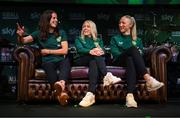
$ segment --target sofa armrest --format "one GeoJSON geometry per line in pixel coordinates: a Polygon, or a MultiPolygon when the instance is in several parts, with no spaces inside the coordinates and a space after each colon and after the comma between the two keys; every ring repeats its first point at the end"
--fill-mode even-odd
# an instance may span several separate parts
{"type": "Polygon", "coordinates": [[[159,81],[163,82],[165,84],[164,87],[161,87],[163,88],[158,90],[160,101],[161,102],[166,102],[167,100],[167,63],[170,59],[172,55],[172,54],[169,48],[165,46],[159,46],[157,47],[152,50],[151,57],[151,74],[159,81]]]}
{"type": "Polygon", "coordinates": [[[33,78],[34,76],[35,66],[39,65],[38,64],[37,58],[39,57],[34,55],[38,55],[39,50],[38,52],[37,50],[39,49],[33,47],[33,48],[30,46],[26,46],[26,45],[24,46],[19,46],[15,49],[13,54],[14,58],[18,63],[18,91],[17,100],[20,101],[22,100],[20,99],[26,100],[27,95],[25,95],[29,93],[27,93],[28,85],[28,80],[33,78]]]}

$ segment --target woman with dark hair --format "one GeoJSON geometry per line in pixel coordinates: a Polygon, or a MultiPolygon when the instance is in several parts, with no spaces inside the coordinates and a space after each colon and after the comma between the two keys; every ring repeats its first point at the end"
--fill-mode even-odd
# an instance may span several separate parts
{"type": "Polygon", "coordinates": [[[25,32],[25,30],[24,26],[21,27],[17,22],[17,33],[19,37],[20,38],[18,40],[22,43],[26,43],[33,42],[37,44],[40,48],[42,57],[42,67],[45,71],[47,74],[48,81],[50,82],[52,90],[55,94],[57,98],[61,105],[63,105],[67,104],[67,101],[69,97],[65,90],[65,86],[69,77],[70,71],[70,64],[68,59],[66,56],[68,52],[68,45],[66,33],[62,30],[58,30],[58,19],[57,14],[55,11],[51,10],[48,10],[44,11],[40,18],[39,25],[39,29],[31,34],[27,36],[24,36],[25,32]],[[57,73],[57,70],[59,70],[59,73],[57,73]]]}

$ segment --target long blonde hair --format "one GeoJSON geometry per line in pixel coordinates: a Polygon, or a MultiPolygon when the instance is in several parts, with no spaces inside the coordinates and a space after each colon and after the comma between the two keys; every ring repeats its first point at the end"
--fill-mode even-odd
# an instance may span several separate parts
{"type": "MultiPolygon", "coordinates": [[[[135,40],[137,39],[137,35],[136,24],[135,18],[130,16],[131,15],[124,15],[126,16],[122,16],[129,19],[131,22],[132,28],[131,26],[131,31],[130,31],[132,39],[135,40]]],[[[122,18],[122,17],[121,17],[121,18],[122,18]]]]}
{"type": "MultiPolygon", "coordinates": [[[[85,21],[84,22],[82,26],[82,28],[83,30],[83,26],[86,22],[87,23],[90,25],[91,33],[93,40],[96,40],[97,38],[97,33],[98,35],[96,25],[92,20],[87,20],[85,21]]],[[[85,35],[84,37],[83,31],[82,29],[81,31],[81,38],[84,39],[85,35]]]]}

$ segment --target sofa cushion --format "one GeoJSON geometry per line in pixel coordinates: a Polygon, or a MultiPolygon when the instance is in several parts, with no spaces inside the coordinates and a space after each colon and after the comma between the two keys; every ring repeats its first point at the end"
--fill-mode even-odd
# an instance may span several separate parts
{"type": "MultiPolygon", "coordinates": [[[[87,79],[88,75],[88,67],[84,66],[75,66],[71,68],[70,78],[73,79],[82,79],[80,78],[84,79],[82,78],[86,79],[85,78],[87,79]]],[[[120,77],[125,77],[125,68],[123,67],[107,66],[107,71],[113,73],[113,75],[120,77]]],[[[46,78],[47,75],[46,75],[44,70],[40,68],[36,69],[35,70],[35,78],[40,79],[46,78]]]]}
{"type": "MultiPolygon", "coordinates": [[[[87,79],[88,77],[88,67],[84,66],[75,66],[71,68],[70,79],[76,80],[77,79],[87,79]]],[[[107,66],[107,71],[112,73],[114,75],[118,77],[125,78],[126,74],[126,72],[125,67],[109,66],[107,66]]],[[[46,75],[44,70],[40,68],[39,69],[35,69],[35,78],[38,79],[46,79],[47,75],[46,75]]],[[[149,68],[147,68],[149,73],[150,73],[149,68]]],[[[58,74],[58,71],[57,72],[58,74]]]]}

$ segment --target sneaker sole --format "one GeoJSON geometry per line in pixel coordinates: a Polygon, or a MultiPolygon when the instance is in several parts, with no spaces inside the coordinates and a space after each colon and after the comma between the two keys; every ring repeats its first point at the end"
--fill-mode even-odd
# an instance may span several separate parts
{"type": "Polygon", "coordinates": [[[119,81],[123,81],[121,79],[117,81],[113,83],[113,82],[110,84],[115,84],[121,82],[119,81]]]}
{"type": "Polygon", "coordinates": [[[79,103],[80,106],[83,107],[88,107],[94,104],[95,102],[94,100],[92,103],[87,105],[83,105],[79,103]]]}
{"type": "Polygon", "coordinates": [[[66,93],[62,93],[60,97],[58,95],[58,100],[61,105],[64,106],[68,104],[68,101],[69,97],[66,93]]]}
{"type": "Polygon", "coordinates": [[[163,86],[165,85],[162,83],[160,85],[152,89],[151,88],[147,88],[147,89],[149,92],[154,91],[162,87],[163,86]]]}
{"type": "Polygon", "coordinates": [[[125,105],[129,108],[137,108],[137,105],[133,105],[127,104],[125,105]]]}
{"type": "MultiPolygon", "coordinates": [[[[113,81],[112,81],[105,85],[103,84],[103,86],[109,86],[120,82],[121,81],[123,80],[119,80],[113,83],[113,81]]],[[[107,80],[103,80],[103,81],[104,84],[105,82],[104,81],[108,81],[107,80]]]]}

